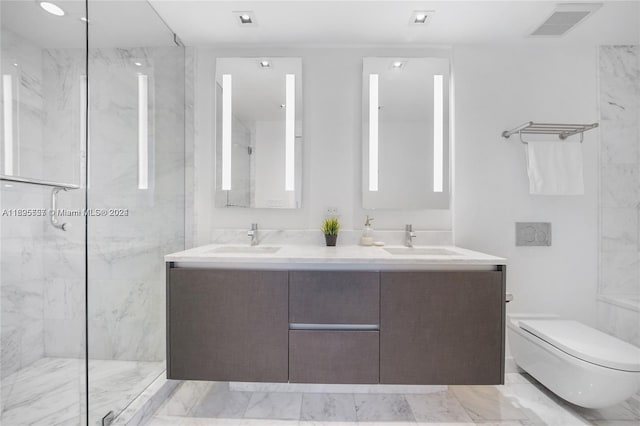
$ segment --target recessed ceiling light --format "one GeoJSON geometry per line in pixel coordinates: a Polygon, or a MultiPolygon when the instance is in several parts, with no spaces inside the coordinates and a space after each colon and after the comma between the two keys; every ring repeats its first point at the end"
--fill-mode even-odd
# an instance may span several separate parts
{"type": "Polygon", "coordinates": [[[89,23],[88,22],[90,21],[85,17],[80,17],[79,19],[83,22],[89,23]]]}
{"type": "Polygon", "coordinates": [[[14,68],[15,67],[18,67],[20,65],[17,63],[13,63],[14,68]]]}
{"type": "Polygon", "coordinates": [[[423,11],[414,11],[411,16],[409,23],[411,25],[421,25],[426,24],[430,21],[432,14],[433,16],[434,11],[427,11],[421,10],[423,11]]]}
{"type": "Polygon", "coordinates": [[[401,61],[397,60],[399,61],[393,61],[392,64],[392,68],[395,69],[399,69],[403,68],[406,62],[407,61],[401,61]]]}
{"type": "Polygon", "coordinates": [[[142,63],[140,62],[135,62],[134,64],[139,67],[143,66],[142,65],[142,63]]]}
{"type": "Polygon", "coordinates": [[[255,14],[251,11],[234,11],[233,13],[236,15],[238,22],[239,25],[244,26],[254,26],[258,23],[256,21],[255,14]]]}
{"type": "Polygon", "coordinates": [[[39,3],[39,4],[41,8],[49,13],[54,15],[57,16],[64,16],[65,14],[64,10],[58,6],[53,3],[49,2],[45,2],[43,1],[39,3]]]}
{"type": "Polygon", "coordinates": [[[260,67],[263,68],[269,68],[271,67],[271,63],[267,60],[261,60],[259,63],[260,67]]]}

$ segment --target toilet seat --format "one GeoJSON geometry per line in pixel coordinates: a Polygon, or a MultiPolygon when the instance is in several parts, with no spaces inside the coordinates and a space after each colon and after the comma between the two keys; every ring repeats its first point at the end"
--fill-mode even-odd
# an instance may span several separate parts
{"type": "Polygon", "coordinates": [[[570,355],[587,362],[604,367],[623,371],[640,372],[640,349],[605,333],[601,332],[576,321],[555,319],[529,319],[518,321],[519,327],[552,345],[558,349],[570,355]]]}

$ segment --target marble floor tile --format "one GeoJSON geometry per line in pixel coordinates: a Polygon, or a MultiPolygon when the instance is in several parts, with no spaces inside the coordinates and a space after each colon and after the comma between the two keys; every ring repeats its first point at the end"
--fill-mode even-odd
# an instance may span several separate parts
{"type": "Polygon", "coordinates": [[[179,386],[161,407],[158,412],[158,415],[165,416],[188,416],[192,410],[213,387],[221,391],[228,389],[227,383],[216,382],[194,381],[183,381],[179,386]]]}
{"type": "Polygon", "coordinates": [[[302,399],[302,393],[265,393],[257,392],[252,394],[245,414],[245,418],[266,419],[297,420],[300,418],[302,399]]]}
{"type": "Polygon", "coordinates": [[[239,392],[221,391],[214,388],[208,392],[192,410],[191,415],[194,417],[203,417],[227,419],[239,418],[243,418],[248,407],[251,394],[246,392],[239,392]]]}
{"type": "Polygon", "coordinates": [[[145,426],[181,426],[186,419],[182,417],[161,415],[157,415],[151,419],[145,426]]]}
{"type": "Polygon", "coordinates": [[[303,394],[301,414],[300,419],[304,421],[331,421],[356,422],[356,412],[354,394],[348,394],[312,393],[310,394],[303,394]]]}
{"type": "Polygon", "coordinates": [[[179,426],[298,426],[299,422],[297,420],[251,419],[229,419],[207,418],[192,418],[183,418],[179,424],[179,426]]]}
{"type": "Polygon", "coordinates": [[[415,421],[412,411],[407,401],[403,395],[399,395],[389,394],[385,395],[379,394],[354,394],[356,406],[357,422],[380,421],[392,421],[390,422],[403,421],[411,422],[415,421]]]}
{"type": "Polygon", "coordinates": [[[579,415],[586,420],[608,420],[612,421],[617,420],[624,420],[628,421],[635,420],[637,424],[640,424],[640,417],[633,410],[629,404],[625,402],[614,406],[600,409],[592,409],[576,406],[569,403],[563,402],[567,409],[579,415]]]}
{"type": "MultiPolygon", "coordinates": [[[[65,358],[43,358],[2,380],[2,388],[8,387],[9,391],[2,400],[3,408],[0,424],[6,425],[39,424],[50,425],[78,424],[81,413],[85,403],[84,386],[85,367],[83,359],[65,358]]],[[[90,424],[93,424],[110,410],[119,413],[157,377],[162,371],[164,363],[102,360],[91,360],[89,365],[90,383],[90,424]]]]}
{"type": "Polygon", "coordinates": [[[638,425],[638,421],[632,421],[610,420],[598,420],[600,421],[595,421],[591,423],[595,426],[636,426],[638,425]]]}
{"type": "Polygon", "coordinates": [[[531,383],[531,377],[525,374],[515,373],[509,373],[505,374],[505,384],[527,384],[531,383]]]}
{"type": "Polygon", "coordinates": [[[546,394],[548,391],[539,388],[531,384],[513,384],[498,387],[499,392],[507,399],[519,408],[527,417],[528,423],[532,425],[565,426],[584,426],[591,425],[589,421],[564,407],[564,404],[554,401],[551,396],[546,394]]]}
{"type": "Polygon", "coordinates": [[[510,420],[524,420],[528,418],[518,407],[515,403],[501,393],[498,386],[451,386],[450,389],[465,409],[473,421],[510,420]]]}
{"type": "Polygon", "coordinates": [[[407,401],[417,422],[452,422],[471,423],[472,421],[470,417],[460,403],[455,397],[451,391],[420,395],[404,395],[407,401]]]}

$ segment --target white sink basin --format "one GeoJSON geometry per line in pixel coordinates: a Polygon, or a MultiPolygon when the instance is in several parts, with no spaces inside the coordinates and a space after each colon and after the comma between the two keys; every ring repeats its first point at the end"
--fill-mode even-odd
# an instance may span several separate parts
{"type": "Polygon", "coordinates": [[[221,246],[210,250],[211,253],[228,254],[272,254],[277,252],[282,247],[256,246],[221,246]]]}
{"type": "Polygon", "coordinates": [[[392,255],[440,255],[438,256],[447,255],[456,255],[460,254],[454,251],[442,248],[422,248],[400,247],[392,248],[385,248],[383,249],[392,255]]]}

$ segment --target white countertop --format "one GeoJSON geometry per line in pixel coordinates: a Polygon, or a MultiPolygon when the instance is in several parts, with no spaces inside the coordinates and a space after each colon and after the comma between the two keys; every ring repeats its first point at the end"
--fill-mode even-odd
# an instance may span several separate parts
{"type": "Polygon", "coordinates": [[[506,259],[453,246],[415,246],[416,249],[430,248],[435,249],[446,249],[456,254],[413,254],[409,251],[405,254],[391,254],[383,249],[403,246],[368,247],[353,245],[331,247],[311,245],[272,244],[257,247],[281,247],[278,251],[271,253],[218,253],[213,251],[219,247],[243,247],[237,244],[212,244],[170,254],[165,256],[165,262],[174,262],[179,266],[187,266],[244,268],[268,266],[285,266],[289,269],[299,266],[352,266],[360,268],[391,269],[421,267],[431,268],[435,266],[461,267],[470,266],[485,266],[506,265],[506,259]]]}

